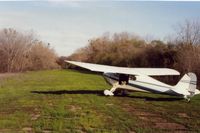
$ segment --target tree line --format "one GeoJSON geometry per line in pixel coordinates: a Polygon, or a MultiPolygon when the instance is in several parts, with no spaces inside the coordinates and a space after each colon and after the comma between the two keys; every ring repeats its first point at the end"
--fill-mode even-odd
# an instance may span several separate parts
{"type": "Polygon", "coordinates": [[[60,57],[58,62],[62,67],[66,67],[66,64],[64,64],[64,59],[93,63],[109,65],[117,66],[130,67],[141,67],[168,68],[172,68],[177,70],[183,74],[188,72],[192,72],[196,73],[199,78],[200,76],[200,25],[199,21],[190,21],[186,20],[184,23],[178,24],[172,38],[171,38],[164,42],[160,40],[153,40],[149,42],[142,38],[132,34],[124,32],[122,33],[108,34],[104,34],[103,36],[96,38],[90,40],[88,45],[75,51],[73,54],[67,57],[60,57]]]}
{"type": "Polygon", "coordinates": [[[84,47],[79,49],[69,56],[67,57],[62,56],[58,57],[55,52],[50,46],[50,45],[41,41],[31,32],[19,32],[12,28],[4,29],[0,30],[0,72],[20,72],[24,71],[35,70],[52,69],[59,68],[59,64],[63,68],[70,67],[72,66],[66,65],[64,59],[79,61],[102,64],[117,66],[130,67],[151,67],[158,68],[163,67],[172,68],[177,70],[183,74],[188,72],[192,72],[196,73],[199,78],[200,76],[200,22],[196,20],[186,20],[185,22],[180,24],[176,26],[173,36],[166,41],[157,40],[147,41],[143,38],[136,35],[125,32],[111,34],[107,33],[99,37],[89,40],[88,45],[84,47]]]}
{"type": "Polygon", "coordinates": [[[10,28],[6,29],[4,29],[0,30],[0,72],[18,72],[32,70],[36,70],[49,69],[58,68],[58,66],[56,62],[57,56],[53,49],[50,48],[49,45],[37,39],[33,33],[31,32],[25,33],[19,32],[14,29],[10,28]]]}

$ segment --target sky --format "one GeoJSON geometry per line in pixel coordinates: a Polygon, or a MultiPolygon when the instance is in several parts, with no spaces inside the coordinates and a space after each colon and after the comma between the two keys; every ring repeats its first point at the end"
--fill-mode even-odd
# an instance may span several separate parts
{"type": "Polygon", "coordinates": [[[0,29],[7,28],[13,28],[19,31],[26,32],[30,31],[34,32],[37,37],[44,42],[49,43],[51,47],[55,49],[56,53],[60,56],[67,56],[71,54],[76,50],[87,45],[89,40],[100,36],[107,32],[114,33],[126,32],[133,33],[145,38],[150,37],[163,40],[165,37],[174,32],[174,26],[186,20],[184,19],[200,19],[200,2],[174,2],[170,1],[166,2],[154,2],[134,1],[130,2],[108,1],[90,1],[86,2],[64,1],[54,1],[51,0],[47,1],[6,2],[0,2],[0,29]]]}

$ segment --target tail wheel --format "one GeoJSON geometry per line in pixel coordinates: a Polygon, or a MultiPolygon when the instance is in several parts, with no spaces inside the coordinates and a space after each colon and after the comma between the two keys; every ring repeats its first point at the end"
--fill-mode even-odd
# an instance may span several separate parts
{"type": "Polygon", "coordinates": [[[185,94],[184,99],[188,102],[190,102],[190,98],[186,95],[185,94]]]}

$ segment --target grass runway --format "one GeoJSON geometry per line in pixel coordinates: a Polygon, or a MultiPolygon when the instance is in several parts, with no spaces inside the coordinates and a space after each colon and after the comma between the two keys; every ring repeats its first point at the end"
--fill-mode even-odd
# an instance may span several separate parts
{"type": "Polygon", "coordinates": [[[107,84],[101,75],[84,72],[81,72],[69,70],[50,70],[46,71],[28,72],[20,74],[16,74],[6,77],[7,76],[0,77],[0,133],[27,133],[31,132],[46,133],[50,132],[73,133],[128,133],[173,132],[200,132],[200,95],[192,98],[190,103],[188,103],[184,100],[171,96],[147,93],[132,92],[127,96],[123,97],[121,96],[107,97],[103,95],[103,90],[112,88],[107,84]]]}

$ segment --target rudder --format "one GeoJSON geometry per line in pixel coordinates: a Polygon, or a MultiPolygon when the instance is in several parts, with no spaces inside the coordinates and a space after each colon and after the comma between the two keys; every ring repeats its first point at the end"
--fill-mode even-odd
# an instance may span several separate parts
{"type": "Polygon", "coordinates": [[[188,75],[191,79],[189,85],[188,91],[189,91],[191,95],[194,95],[195,94],[195,90],[197,86],[197,78],[196,74],[192,73],[188,73],[188,75]]]}

